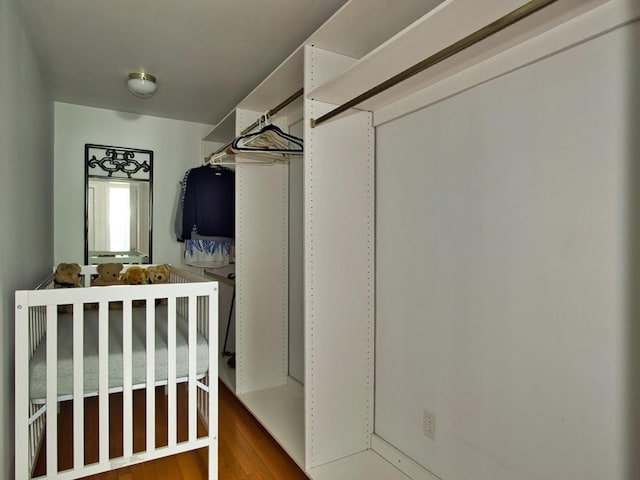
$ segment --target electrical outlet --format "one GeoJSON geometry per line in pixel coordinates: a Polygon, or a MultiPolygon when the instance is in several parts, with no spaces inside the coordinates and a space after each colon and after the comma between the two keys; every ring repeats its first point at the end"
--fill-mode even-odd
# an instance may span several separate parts
{"type": "Polygon", "coordinates": [[[423,431],[424,435],[434,440],[435,440],[435,434],[436,422],[435,424],[436,419],[434,414],[424,409],[423,414],[423,431]]]}

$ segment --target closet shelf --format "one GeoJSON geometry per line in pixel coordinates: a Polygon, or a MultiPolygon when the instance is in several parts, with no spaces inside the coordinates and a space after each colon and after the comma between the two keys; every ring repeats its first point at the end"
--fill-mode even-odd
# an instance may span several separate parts
{"type": "Polygon", "coordinates": [[[354,58],[361,58],[391,38],[396,34],[440,4],[443,0],[401,0],[402,8],[389,8],[389,2],[383,1],[371,1],[353,0],[345,3],[341,9],[304,42],[305,45],[312,45],[327,51],[354,58]],[[375,28],[372,28],[372,19],[375,19],[375,28]]]}
{"type": "Polygon", "coordinates": [[[305,468],[304,458],[305,454],[304,447],[304,387],[291,377],[287,377],[285,385],[278,387],[237,394],[239,399],[296,463],[303,469],[305,468]]]}
{"type": "MultiPolygon", "coordinates": [[[[278,102],[282,101],[303,87],[303,67],[304,63],[303,54],[303,49],[299,47],[275,70],[267,77],[244,99],[238,104],[237,108],[263,113],[273,108],[278,102]]],[[[280,113],[286,115],[286,109],[280,113]]]]}
{"type": "MultiPolygon", "coordinates": [[[[303,86],[304,58],[304,45],[313,44],[323,49],[356,58],[361,57],[418,18],[433,8],[440,0],[403,0],[402,8],[389,10],[387,2],[371,1],[349,1],[293,52],[267,77],[236,106],[225,118],[220,121],[203,140],[211,142],[228,143],[235,135],[235,114],[237,108],[258,112],[264,112],[273,106],[275,101],[284,98],[303,86]],[[371,24],[363,19],[377,19],[376,28],[371,28],[371,24]]],[[[280,114],[287,117],[294,109],[302,110],[301,101],[294,103],[280,114]]]]}
{"type": "Polygon", "coordinates": [[[236,110],[234,109],[223,118],[203,140],[209,142],[214,142],[224,144],[235,138],[236,120],[236,110]]]}
{"type": "Polygon", "coordinates": [[[309,472],[314,480],[333,480],[337,478],[345,479],[346,478],[374,480],[412,480],[401,471],[393,466],[389,461],[383,458],[372,450],[365,450],[365,451],[355,454],[310,470],[309,472]]]}
{"type": "MultiPolygon", "coordinates": [[[[528,3],[528,0],[488,0],[481,2],[469,2],[465,0],[447,0],[440,5],[358,61],[343,73],[306,94],[308,98],[336,105],[343,104],[399,73],[415,65],[518,8],[528,3]]],[[[492,57],[545,32],[575,17],[606,3],[612,0],[563,0],[552,4],[509,27],[389,89],[359,104],[356,108],[375,111],[424,88],[492,57]]]]}

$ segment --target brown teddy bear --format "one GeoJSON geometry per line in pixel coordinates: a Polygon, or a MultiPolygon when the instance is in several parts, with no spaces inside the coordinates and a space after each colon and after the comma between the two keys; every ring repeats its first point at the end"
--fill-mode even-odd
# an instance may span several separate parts
{"type": "MultiPolygon", "coordinates": [[[[143,285],[148,283],[148,274],[147,270],[141,267],[133,266],[128,269],[122,274],[121,279],[125,284],[130,285],[143,285]]],[[[132,307],[146,307],[146,300],[132,300],[132,307]]]]}
{"type": "MultiPolygon", "coordinates": [[[[170,266],[167,264],[163,264],[161,265],[152,266],[148,268],[148,275],[150,283],[155,284],[162,284],[169,283],[170,270],[170,266]]],[[[156,305],[167,305],[167,298],[163,298],[156,300],[156,305]]]]}
{"type": "Polygon", "coordinates": [[[80,282],[80,278],[81,268],[79,264],[75,263],[60,263],[56,269],[54,279],[54,288],[76,288],[81,287],[80,282]]]}
{"type": "Polygon", "coordinates": [[[124,284],[131,285],[140,285],[148,283],[148,274],[147,270],[141,267],[133,266],[128,269],[121,275],[121,279],[124,284]]]}
{"type": "MultiPolygon", "coordinates": [[[[54,288],[80,288],[80,278],[81,268],[79,264],[75,263],[60,263],[56,268],[54,279],[54,288]]],[[[73,313],[73,307],[70,303],[66,305],[58,305],[57,309],[59,313],[73,313]]]]}
{"type": "Polygon", "coordinates": [[[170,265],[166,264],[159,265],[148,267],[148,276],[150,283],[155,284],[169,283],[170,265]]]}
{"type": "Polygon", "coordinates": [[[91,284],[93,286],[101,286],[120,285],[124,284],[120,277],[120,273],[123,268],[123,263],[104,263],[97,266],[98,277],[93,280],[91,284]]]}
{"type": "MultiPolygon", "coordinates": [[[[120,273],[123,268],[123,263],[105,263],[103,264],[99,264],[96,268],[99,276],[91,281],[91,286],[102,286],[123,285],[124,283],[120,277],[120,273]]],[[[115,310],[122,310],[122,302],[109,302],[109,308],[115,310]]],[[[93,304],[88,308],[96,308],[98,304],[93,304]]]]}

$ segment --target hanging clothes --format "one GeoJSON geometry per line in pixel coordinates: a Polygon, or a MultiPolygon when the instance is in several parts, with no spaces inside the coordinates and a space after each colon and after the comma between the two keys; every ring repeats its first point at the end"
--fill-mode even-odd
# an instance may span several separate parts
{"type": "Polygon", "coordinates": [[[184,241],[185,245],[184,258],[186,264],[192,266],[206,268],[218,268],[226,266],[233,261],[232,252],[234,245],[233,238],[212,236],[201,236],[192,232],[192,238],[184,241]]]}
{"type": "Polygon", "coordinates": [[[185,173],[182,182],[181,200],[178,205],[179,210],[176,215],[176,234],[179,241],[191,240],[192,235],[234,238],[235,218],[235,172],[230,169],[206,165],[191,169],[185,173]]]}

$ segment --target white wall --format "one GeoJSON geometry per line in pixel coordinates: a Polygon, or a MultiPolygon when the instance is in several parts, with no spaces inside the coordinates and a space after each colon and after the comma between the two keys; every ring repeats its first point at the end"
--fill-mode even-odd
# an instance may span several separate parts
{"type": "Polygon", "coordinates": [[[174,233],[174,222],[179,183],[186,170],[202,163],[202,139],[211,129],[210,125],[200,124],[55,102],[55,126],[54,217],[55,231],[54,254],[56,262],[84,262],[84,144],[89,143],[148,149],[154,151],[153,194],[153,262],[181,265],[183,256],[183,244],[176,241],[174,233]]]}
{"type": "Polygon", "coordinates": [[[628,149],[633,129],[627,128],[630,94],[630,62],[640,54],[636,41],[632,53],[628,46],[640,27],[635,23],[377,128],[377,258],[376,433],[443,479],[480,480],[609,480],[625,478],[625,421],[632,412],[625,410],[627,302],[627,267],[632,252],[627,251],[627,175],[633,160],[628,149]],[[434,441],[421,433],[424,408],[436,415],[436,437],[434,441]]]}
{"type": "Polygon", "coordinates": [[[25,32],[22,21],[12,1],[0,0],[0,225],[0,248],[1,254],[0,275],[0,479],[13,479],[13,434],[14,356],[13,293],[17,289],[34,287],[50,271],[53,261],[53,226],[52,213],[53,194],[51,178],[53,173],[53,107],[25,32]]]}

